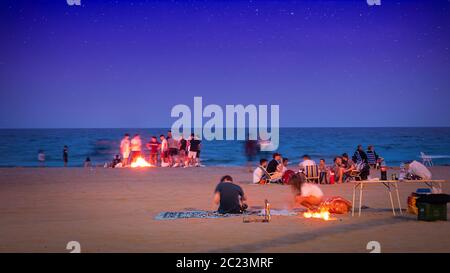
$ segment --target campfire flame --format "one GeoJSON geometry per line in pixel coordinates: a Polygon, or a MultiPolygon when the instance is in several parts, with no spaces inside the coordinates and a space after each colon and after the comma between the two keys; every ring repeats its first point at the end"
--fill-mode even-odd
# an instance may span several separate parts
{"type": "Polygon", "coordinates": [[[135,161],[131,163],[130,167],[132,168],[145,167],[153,167],[153,165],[147,162],[144,158],[140,157],[138,157],[135,161]]]}
{"type": "Polygon", "coordinates": [[[315,211],[308,210],[307,212],[303,213],[304,218],[317,218],[322,219],[326,221],[330,220],[330,213],[327,208],[320,208],[319,210],[315,211]]]}

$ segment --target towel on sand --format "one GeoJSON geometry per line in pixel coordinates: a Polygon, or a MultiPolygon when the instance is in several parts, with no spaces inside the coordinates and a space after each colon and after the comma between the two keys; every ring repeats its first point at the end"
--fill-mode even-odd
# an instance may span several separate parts
{"type": "MultiPolygon", "coordinates": [[[[216,211],[208,211],[195,210],[191,211],[184,211],[172,212],[168,211],[164,212],[161,212],[153,218],[156,220],[173,220],[178,219],[199,218],[210,219],[219,218],[238,217],[242,217],[242,214],[221,214],[216,211]]],[[[286,210],[271,210],[271,215],[276,216],[294,216],[298,213],[286,210]]],[[[249,210],[244,214],[248,215],[252,215],[259,216],[264,215],[264,210],[259,211],[257,210],[249,210]]]]}
{"type": "Polygon", "coordinates": [[[179,211],[177,212],[161,212],[157,215],[155,216],[155,220],[171,220],[187,218],[203,218],[207,219],[216,218],[224,218],[242,216],[242,214],[221,214],[216,211],[179,211]]]}

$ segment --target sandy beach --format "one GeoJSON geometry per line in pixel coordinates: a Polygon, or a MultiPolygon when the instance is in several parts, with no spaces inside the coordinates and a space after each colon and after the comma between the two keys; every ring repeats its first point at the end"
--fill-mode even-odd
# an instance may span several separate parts
{"type": "MultiPolygon", "coordinates": [[[[160,211],[213,210],[212,197],[215,186],[223,174],[230,174],[243,187],[249,198],[249,206],[254,209],[261,208],[266,197],[275,209],[287,209],[291,207],[292,197],[290,187],[278,185],[250,185],[251,175],[246,168],[205,167],[207,168],[171,169],[155,168],[143,169],[28,168],[0,168],[0,252],[68,252],[65,245],[70,241],[80,241],[82,252],[303,252],[368,252],[365,247],[369,241],[380,241],[382,252],[450,252],[450,222],[418,222],[413,214],[394,217],[390,209],[388,195],[382,185],[369,187],[365,193],[364,205],[368,206],[360,217],[353,217],[349,214],[336,216],[335,221],[325,221],[318,219],[306,219],[301,216],[292,217],[274,216],[270,223],[243,223],[241,217],[213,219],[185,219],[158,221],[153,219],[160,211]]],[[[322,185],[325,196],[340,196],[352,200],[352,184],[338,185],[322,185]]],[[[421,185],[404,183],[400,185],[400,196],[405,208],[407,196],[421,185]]],[[[450,167],[433,167],[432,171],[435,179],[450,179],[450,167]]],[[[445,183],[444,192],[450,192],[449,185],[445,183]]]]}

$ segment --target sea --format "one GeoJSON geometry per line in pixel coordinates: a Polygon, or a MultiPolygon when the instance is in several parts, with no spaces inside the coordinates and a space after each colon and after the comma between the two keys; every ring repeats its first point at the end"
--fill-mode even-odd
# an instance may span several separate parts
{"type": "MultiPolygon", "coordinates": [[[[280,128],[280,143],[278,151],[283,157],[287,157],[292,165],[298,164],[302,155],[307,154],[311,156],[313,160],[325,159],[327,164],[331,164],[334,157],[344,153],[353,154],[358,144],[365,146],[374,145],[376,152],[385,159],[388,166],[398,166],[403,162],[413,160],[420,160],[420,152],[433,156],[434,165],[450,165],[450,127],[443,128],[280,128]]],[[[66,144],[69,148],[69,167],[80,167],[88,156],[95,166],[102,166],[106,162],[110,162],[114,156],[119,153],[119,144],[122,137],[125,133],[132,135],[136,133],[140,134],[144,142],[149,141],[151,137],[167,133],[168,128],[129,129],[0,129],[0,167],[32,167],[39,166],[38,157],[38,151],[43,150],[46,156],[45,165],[49,167],[63,167],[63,148],[66,144]]],[[[204,166],[242,166],[246,164],[243,141],[219,140],[208,141],[202,140],[201,162],[204,166]]],[[[258,154],[257,158],[271,158],[271,153],[266,152],[258,154]]]]}

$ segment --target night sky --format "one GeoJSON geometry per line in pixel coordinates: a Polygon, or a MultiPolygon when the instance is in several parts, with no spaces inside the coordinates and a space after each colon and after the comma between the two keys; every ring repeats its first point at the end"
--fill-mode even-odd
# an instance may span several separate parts
{"type": "Polygon", "coordinates": [[[39,1],[1,0],[0,8],[0,128],[157,127],[169,127],[175,119],[170,117],[170,108],[179,103],[193,105],[193,96],[203,96],[204,104],[280,104],[280,126],[316,127],[350,126],[450,126],[450,1],[382,1],[382,6],[368,6],[365,0],[341,1],[105,1],[81,0],[81,7],[67,5],[65,0],[39,1]]]}

